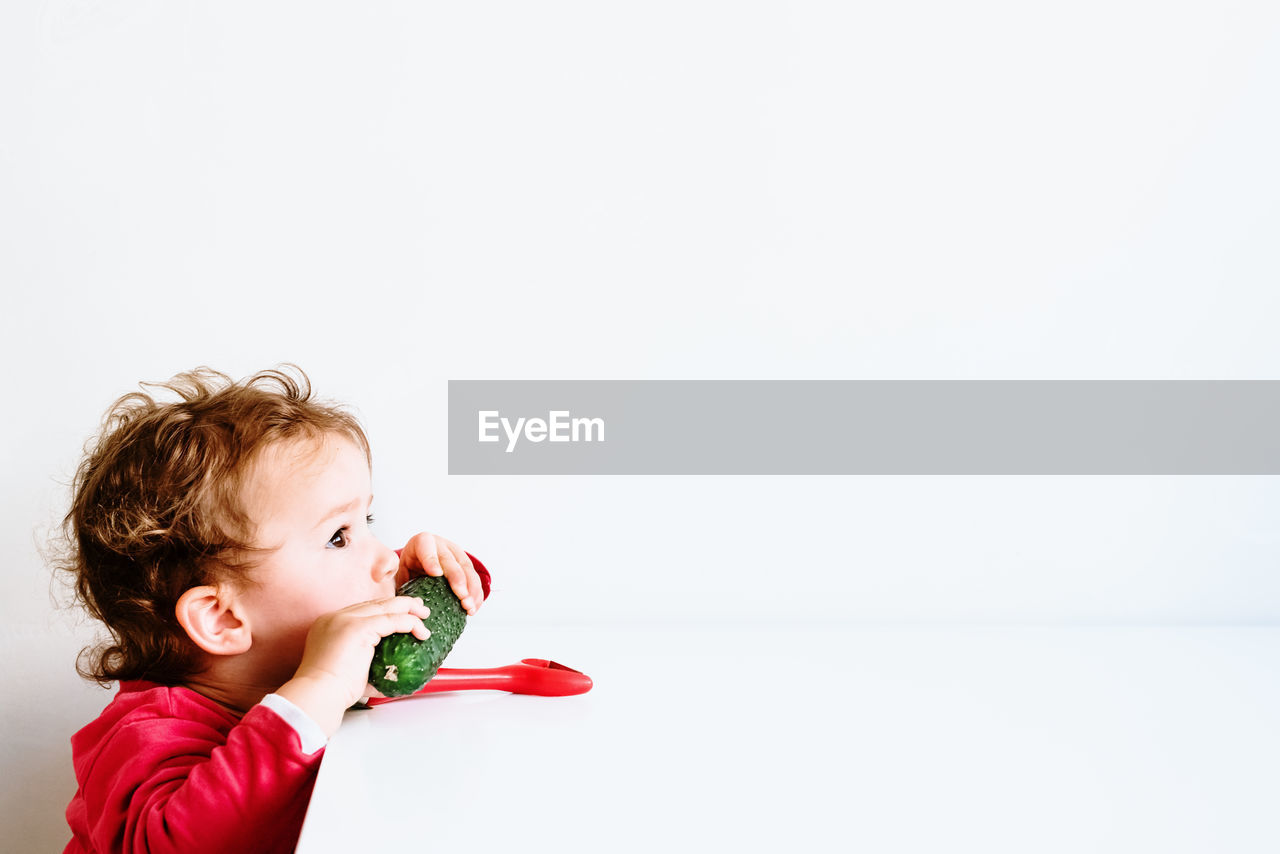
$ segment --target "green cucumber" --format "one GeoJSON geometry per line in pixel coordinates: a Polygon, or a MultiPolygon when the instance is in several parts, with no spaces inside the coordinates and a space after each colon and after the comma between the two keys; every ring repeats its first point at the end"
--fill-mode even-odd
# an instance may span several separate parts
{"type": "Polygon", "coordinates": [[[431,634],[427,641],[420,640],[410,633],[396,633],[383,637],[375,649],[370,668],[369,683],[386,697],[393,697],[411,694],[422,688],[436,673],[466,626],[466,612],[444,576],[422,576],[413,577],[399,588],[397,595],[416,596],[431,610],[424,622],[431,634]]]}

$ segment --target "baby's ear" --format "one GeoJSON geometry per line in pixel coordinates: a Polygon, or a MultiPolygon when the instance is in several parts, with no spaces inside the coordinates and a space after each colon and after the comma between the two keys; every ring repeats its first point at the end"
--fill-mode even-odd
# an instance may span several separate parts
{"type": "Polygon", "coordinates": [[[248,625],[234,611],[234,599],[229,588],[212,586],[199,586],[187,590],[179,599],[175,609],[177,619],[192,641],[205,652],[216,655],[232,655],[246,652],[252,644],[248,625]]]}

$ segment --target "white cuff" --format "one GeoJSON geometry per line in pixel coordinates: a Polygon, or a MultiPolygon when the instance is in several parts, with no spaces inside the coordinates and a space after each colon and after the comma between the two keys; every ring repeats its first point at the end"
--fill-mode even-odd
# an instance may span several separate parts
{"type": "Polygon", "coordinates": [[[298,733],[303,753],[310,755],[325,747],[327,739],[322,728],[301,709],[283,696],[274,693],[266,695],[260,703],[268,707],[288,723],[298,733]]]}

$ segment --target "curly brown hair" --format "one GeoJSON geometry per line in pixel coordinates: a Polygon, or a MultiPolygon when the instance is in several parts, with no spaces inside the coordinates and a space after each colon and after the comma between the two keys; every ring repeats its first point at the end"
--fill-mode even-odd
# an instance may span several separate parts
{"type": "Polygon", "coordinates": [[[109,630],[110,640],[82,650],[76,666],[80,674],[105,686],[116,680],[141,679],[175,685],[197,670],[201,654],[177,621],[174,607],[184,591],[203,584],[246,583],[254,562],[253,525],[239,499],[245,477],[256,455],[275,442],[337,433],[349,437],[372,459],[368,440],[357,419],[337,404],[313,399],[310,381],[300,367],[288,362],[240,381],[204,366],[177,375],[167,382],[139,382],[176,393],[181,400],[162,403],[143,391],[123,395],[107,410],[100,433],[88,442],[72,486],[72,506],[62,521],[63,551],[54,566],[71,576],[77,601],[109,630]]]}

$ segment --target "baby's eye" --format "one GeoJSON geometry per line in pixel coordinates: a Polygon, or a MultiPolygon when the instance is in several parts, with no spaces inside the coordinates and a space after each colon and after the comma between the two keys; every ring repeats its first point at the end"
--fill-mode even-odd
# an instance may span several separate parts
{"type": "Polygon", "coordinates": [[[366,516],[366,524],[370,526],[374,524],[375,520],[374,515],[370,514],[366,516]]]}
{"type": "Polygon", "coordinates": [[[349,529],[345,526],[335,532],[327,544],[327,547],[340,548],[345,548],[349,543],[349,529]]]}

